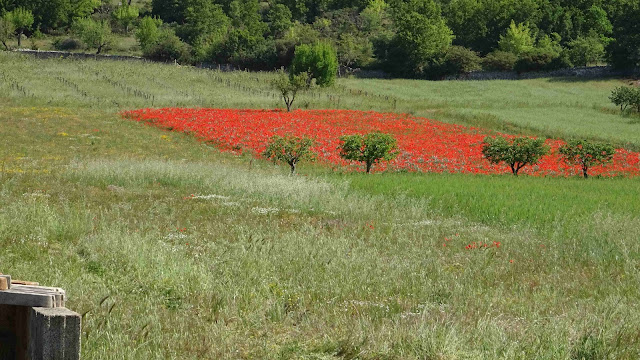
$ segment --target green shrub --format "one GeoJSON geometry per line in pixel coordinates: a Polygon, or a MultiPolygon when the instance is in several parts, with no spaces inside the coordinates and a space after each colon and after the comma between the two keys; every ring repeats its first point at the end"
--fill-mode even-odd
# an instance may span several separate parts
{"type": "Polygon", "coordinates": [[[13,22],[12,17],[10,13],[6,13],[0,17],[0,41],[3,45],[6,51],[11,50],[8,44],[8,41],[13,38],[16,28],[13,22]]]}
{"type": "Polygon", "coordinates": [[[143,56],[146,58],[157,61],[163,61],[167,62],[174,61],[187,64],[191,62],[191,55],[190,46],[179,39],[172,30],[164,30],[159,34],[157,42],[155,43],[143,52],[143,56]]]}
{"type": "Polygon", "coordinates": [[[572,63],[578,66],[585,66],[589,64],[597,63],[603,60],[605,56],[605,47],[600,37],[593,35],[595,36],[579,37],[568,44],[569,48],[569,55],[572,63]]]}
{"type": "Polygon", "coordinates": [[[515,54],[508,52],[498,50],[490,53],[482,60],[482,66],[484,70],[493,71],[512,71],[518,59],[518,58],[515,54]]]}
{"type": "Polygon", "coordinates": [[[620,107],[621,112],[625,112],[625,110],[629,107],[635,108],[640,113],[640,88],[635,88],[622,86],[614,89],[609,97],[612,103],[620,107]]]}
{"type": "Polygon", "coordinates": [[[545,145],[544,139],[537,139],[526,137],[518,137],[510,139],[500,136],[495,137],[485,137],[482,152],[487,160],[494,164],[505,163],[510,166],[513,175],[517,176],[520,169],[527,165],[533,165],[537,163],[542,156],[546,155],[549,151],[549,147],[545,145]]]}
{"type": "Polygon", "coordinates": [[[452,46],[448,49],[444,59],[445,72],[448,74],[467,74],[473,71],[480,70],[481,68],[481,59],[476,52],[461,46],[452,46]]]}
{"type": "Polygon", "coordinates": [[[534,38],[528,25],[523,23],[516,24],[513,19],[505,35],[501,35],[498,44],[499,49],[503,51],[512,53],[518,56],[518,55],[533,51],[534,47],[534,38]]]}
{"type": "Polygon", "coordinates": [[[370,173],[372,166],[382,160],[388,161],[394,159],[397,155],[397,143],[395,138],[391,135],[378,132],[373,132],[365,135],[358,135],[360,134],[342,136],[340,139],[341,143],[339,147],[341,157],[347,160],[352,160],[366,163],[366,173],[370,173]]]}
{"type": "Polygon", "coordinates": [[[97,50],[96,54],[100,54],[105,49],[109,47],[113,41],[111,26],[108,21],[96,21],[91,18],[82,18],[75,21],[73,27],[74,32],[89,48],[93,48],[97,50]]]}
{"type": "Polygon", "coordinates": [[[83,43],[79,40],[74,38],[64,38],[66,39],[62,39],[56,40],[53,44],[54,48],[57,50],[62,51],[77,50],[82,48],[83,47],[83,43]]]}
{"type": "Polygon", "coordinates": [[[159,38],[161,33],[160,26],[162,26],[162,20],[158,18],[154,18],[149,16],[146,16],[141,20],[137,30],[135,33],[135,36],[143,52],[149,49],[156,44],[159,38]]]}
{"type": "Polygon", "coordinates": [[[310,78],[316,79],[316,84],[323,87],[333,85],[337,76],[338,62],[336,52],[331,44],[324,42],[319,42],[314,45],[300,45],[295,48],[295,52],[291,68],[291,76],[306,72],[309,74],[310,78]]]}
{"type": "Polygon", "coordinates": [[[540,71],[549,70],[550,65],[553,61],[555,57],[553,53],[551,52],[536,49],[536,50],[531,51],[521,54],[513,69],[519,73],[536,71],[540,71]]]}
{"type": "Polygon", "coordinates": [[[287,135],[283,137],[274,134],[271,138],[263,154],[263,156],[276,162],[282,162],[286,163],[290,166],[291,176],[295,173],[298,162],[305,160],[312,161],[316,158],[310,148],[315,144],[312,139],[305,137],[296,137],[292,135],[287,135]]]}
{"type": "Polygon", "coordinates": [[[615,149],[612,145],[589,142],[588,140],[570,140],[558,150],[567,163],[572,164],[579,165],[582,170],[584,178],[588,178],[588,169],[594,166],[606,164],[611,161],[615,153],[615,149]]]}

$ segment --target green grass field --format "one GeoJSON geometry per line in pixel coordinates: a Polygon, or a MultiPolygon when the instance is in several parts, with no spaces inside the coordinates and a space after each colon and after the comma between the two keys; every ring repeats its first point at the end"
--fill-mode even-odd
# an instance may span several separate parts
{"type": "MultiPolygon", "coordinates": [[[[0,247],[0,272],[68,290],[70,308],[83,314],[83,359],[637,359],[640,355],[640,256],[639,179],[571,179],[423,174],[339,174],[319,165],[300,164],[300,176],[287,177],[288,169],[262,161],[223,153],[184,134],[169,132],[121,119],[119,110],[150,106],[281,107],[267,83],[271,73],[224,73],[143,63],[43,60],[0,53],[0,247]]],[[[340,80],[336,88],[303,96],[298,104],[313,108],[332,107],[408,111],[464,124],[491,117],[492,129],[563,132],[604,138],[601,129],[586,122],[567,123],[571,109],[615,122],[627,131],[610,131],[617,142],[635,144],[636,131],[606,103],[609,90],[622,82],[615,80],[570,83],[541,80],[508,83],[510,97],[501,102],[502,83],[431,82],[340,80]],[[527,124],[503,125],[515,119],[498,117],[520,101],[523,117],[534,119],[539,108],[561,109],[556,128],[527,124]],[[466,88],[488,86],[480,94],[466,88]]]]}

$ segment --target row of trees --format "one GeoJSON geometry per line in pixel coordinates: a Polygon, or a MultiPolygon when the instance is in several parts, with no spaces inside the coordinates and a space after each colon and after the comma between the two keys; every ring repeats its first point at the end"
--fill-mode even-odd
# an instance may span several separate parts
{"type": "Polygon", "coordinates": [[[185,62],[205,62],[229,63],[252,68],[273,69],[290,63],[296,45],[329,42],[337,51],[339,64],[348,67],[380,68],[397,75],[417,77],[438,77],[450,73],[466,72],[482,68],[487,69],[527,71],[590,64],[606,61],[624,69],[640,65],[640,3],[635,0],[475,0],[272,0],[151,0],[149,6],[138,8],[126,0],[116,6],[105,0],[0,0],[0,13],[12,12],[19,8],[33,12],[33,26],[25,32],[39,30],[50,32],[71,29],[76,19],[89,17],[125,33],[136,27],[139,40],[146,56],[158,58],[166,57],[185,62]]]}
{"type": "MultiPolygon", "coordinates": [[[[492,163],[499,164],[504,163],[510,167],[513,175],[517,176],[520,170],[526,166],[535,164],[550,151],[543,139],[537,139],[526,137],[516,137],[511,139],[500,136],[485,138],[482,150],[483,156],[492,163]]],[[[367,175],[371,170],[373,165],[382,161],[389,161],[395,158],[398,154],[397,142],[393,136],[378,132],[374,132],[363,135],[359,134],[340,136],[340,144],[338,148],[343,159],[353,161],[363,162],[367,175]]],[[[569,141],[558,150],[560,154],[566,163],[580,166],[584,178],[588,178],[590,168],[610,162],[616,152],[612,145],[574,139],[569,141]]],[[[262,155],[276,162],[284,162],[290,166],[291,174],[295,173],[297,165],[300,161],[313,161],[316,157],[311,149],[315,143],[311,138],[288,135],[282,137],[277,135],[272,137],[262,155]]]]}
{"type": "MultiPolygon", "coordinates": [[[[492,163],[497,164],[504,163],[509,166],[514,176],[517,176],[519,171],[525,166],[537,164],[544,155],[548,154],[550,149],[545,143],[544,139],[537,139],[526,137],[516,137],[511,139],[501,136],[485,138],[482,150],[484,157],[492,163]]],[[[588,178],[588,170],[594,166],[606,164],[612,160],[615,153],[614,147],[610,144],[596,143],[585,140],[574,139],[569,141],[559,149],[559,152],[567,164],[579,165],[582,170],[584,178],[588,178]]]]}
{"type": "MultiPolygon", "coordinates": [[[[362,162],[365,164],[365,168],[367,175],[371,170],[373,165],[382,161],[388,161],[394,159],[397,155],[397,140],[391,135],[378,132],[373,132],[364,135],[360,134],[347,135],[340,137],[340,142],[339,149],[341,157],[346,160],[362,162]]],[[[295,173],[297,165],[300,161],[315,161],[315,155],[311,149],[314,145],[314,141],[307,137],[296,137],[291,135],[287,135],[283,137],[275,135],[270,140],[265,150],[261,155],[275,162],[284,162],[290,166],[291,174],[295,173]]]]}

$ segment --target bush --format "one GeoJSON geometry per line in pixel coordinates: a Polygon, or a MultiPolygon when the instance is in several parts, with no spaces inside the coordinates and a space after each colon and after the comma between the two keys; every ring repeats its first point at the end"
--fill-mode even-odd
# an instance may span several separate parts
{"type": "Polygon", "coordinates": [[[261,36],[257,36],[246,29],[233,29],[228,33],[226,38],[222,43],[212,47],[209,52],[209,57],[213,62],[222,63],[231,63],[235,65],[256,69],[262,69],[264,70],[273,69],[278,59],[275,41],[271,39],[266,39],[261,36]]]}
{"type": "Polygon", "coordinates": [[[335,81],[337,75],[338,63],[336,52],[331,44],[323,42],[319,42],[314,45],[300,45],[296,47],[293,61],[291,65],[291,74],[296,75],[305,72],[309,74],[310,78],[316,79],[316,84],[320,86],[331,86],[335,81]]]}
{"type": "Polygon", "coordinates": [[[305,137],[296,137],[292,135],[287,135],[283,137],[274,134],[271,138],[263,154],[263,156],[276,162],[282,162],[287,163],[290,167],[291,175],[295,174],[297,163],[304,160],[311,161],[315,159],[314,153],[309,149],[314,145],[314,141],[312,139],[305,137]]]}
{"type": "Polygon", "coordinates": [[[556,70],[570,68],[574,66],[573,62],[571,60],[568,52],[566,51],[562,51],[555,57],[553,59],[548,65],[546,69],[547,70],[556,70]]]}
{"type": "Polygon", "coordinates": [[[191,57],[190,46],[179,39],[172,30],[163,30],[160,34],[156,43],[149,47],[143,53],[144,57],[152,60],[169,62],[174,61],[187,64],[191,62],[191,57]]]}
{"type": "Polygon", "coordinates": [[[635,88],[622,86],[614,89],[609,97],[612,103],[620,107],[621,112],[623,112],[630,106],[636,109],[636,111],[640,112],[640,88],[635,88]]]}
{"type": "Polygon", "coordinates": [[[137,30],[135,33],[135,36],[143,52],[150,48],[156,44],[160,36],[161,32],[160,28],[162,25],[162,20],[148,16],[146,16],[141,20],[137,30]]]}
{"type": "Polygon", "coordinates": [[[364,135],[358,135],[360,134],[342,136],[340,139],[341,143],[339,147],[341,157],[347,160],[354,160],[366,163],[366,174],[370,173],[372,166],[382,160],[388,161],[394,159],[397,155],[397,143],[395,138],[391,135],[378,132],[375,132],[364,135]]]}
{"type": "Polygon", "coordinates": [[[448,49],[444,59],[445,72],[448,74],[467,74],[473,71],[480,70],[481,68],[481,59],[476,52],[461,46],[453,46],[448,49]]]}
{"type": "Polygon", "coordinates": [[[519,58],[513,69],[519,73],[536,71],[540,71],[549,70],[550,65],[553,61],[555,57],[553,53],[546,51],[534,50],[529,52],[521,54],[520,58],[519,58]]]}
{"type": "Polygon", "coordinates": [[[482,61],[482,66],[484,70],[493,71],[512,71],[519,58],[514,54],[509,52],[501,51],[495,51],[488,54],[482,61]]]}
{"type": "Polygon", "coordinates": [[[63,39],[60,39],[56,40],[53,44],[55,49],[61,51],[77,50],[82,48],[83,47],[83,43],[79,40],[74,38],[67,38],[63,39]]]}
{"type": "Polygon", "coordinates": [[[516,55],[519,55],[524,53],[533,51],[534,47],[534,38],[528,24],[520,23],[517,25],[513,19],[505,35],[501,35],[498,45],[499,49],[503,51],[512,53],[516,55]]]}
{"type": "Polygon", "coordinates": [[[535,139],[527,137],[518,137],[510,139],[500,136],[495,137],[485,137],[482,152],[487,160],[494,164],[505,163],[510,166],[513,175],[517,176],[520,169],[527,165],[532,165],[537,163],[541,157],[547,154],[549,150],[543,139],[535,139]]]}
{"type": "Polygon", "coordinates": [[[113,41],[112,32],[110,25],[107,21],[96,21],[91,18],[83,18],[75,20],[73,28],[74,33],[89,47],[97,50],[96,54],[100,54],[105,49],[109,47],[113,41]]]}
{"type": "Polygon", "coordinates": [[[569,55],[572,63],[578,66],[584,66],[602,61],[605,56],[605,47],[599,36],[588,36],[586,37],[579,37],[569,43],[569,55]]]}
{"type": "Polygon", "coordinates": [[[593,166],[606,164],[612,160],[615,150],[613,146],[609,144],[605,144],[593,143],[586,140],[570,140],[558,150],[568,164],[572,164],[579,165],[582,170],[584,178],[588,178],[588,170],[593,166]]]}

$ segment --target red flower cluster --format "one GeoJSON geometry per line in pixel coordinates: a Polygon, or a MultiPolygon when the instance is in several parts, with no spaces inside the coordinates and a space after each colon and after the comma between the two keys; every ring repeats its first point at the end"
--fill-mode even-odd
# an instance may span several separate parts
{"type": "Polygon", "coordinates": [[[466,251],[467,250],[479,249],[496,248],[500,248],[501,244],[500,242],[493,241],[493,243],[489,244],[491,243],[474,242],[465,246],[466,251]]]}
{"type": "MultiPolygon", "coordinates": [[[[392,134],[397,139],[400,153],[396,159],[388,163],[379,164],[374,170],[406,170],[411,171],[489,174],[510,172],[507,166],[490,164],[481,154],[483,138],[489,133],[481,129],[449,124],[403,114],[354,111],[350,110],[298,110],[291,112],[275,110],[200,109],[181,108],[141,109],[122,113],[125,117],[176,131],[191,133],[204,140],[212,142],[222,150],[231,151],[249,151],[259,155],[273,135],[309,136],[317,141],[313,151],[325,162],[361,170],[361,164],[353,164],[340,158],[338,149],[339,137],[343,135],[376,131],[392,134]]],[[[565,143],[560,140],[546,140],[553,152],[541,159],[538,165],[525,167],[521,172],[541,176],[569,176],[581,174],[580,167],[566,164],[556,150],[565,143]]],[[[611,164],[590,168],[590,175],[615,176],[640,176],[640,154],[622,149],[618,149],[611,164]]]]}

